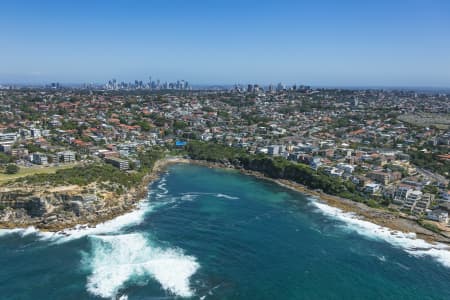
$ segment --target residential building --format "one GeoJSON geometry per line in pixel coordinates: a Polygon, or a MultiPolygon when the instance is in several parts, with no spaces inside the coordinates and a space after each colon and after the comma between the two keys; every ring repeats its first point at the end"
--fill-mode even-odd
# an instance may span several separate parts
{"type": "Polygon", "coordinates": [[[48,158],[46,154],[40,153],[35,153],[31,154],[31,162],[35,164],[43,165],[47,165],[48,163],[48,158]]]}
{"type": "Polygon", "coordinates": [[[58,162],[66,163],[70,163],[75,162],[76,158],[76,155],[74,151],[65,151],[61,152],[58,152],[57,154],[58,162]]]}
{"type": "Polygon", "coordinates": [[[437,221],[435,222],[445,223],[447,224],[449,220],[448,212],[444,210],[440,209],[436,209],[434,210],[429,210],[427,213],[427,218],[430,220],[437,221]]]}
{"type": "Polygon", "coordinates": [[[417,201],[419,201],[422,197],[423,193],[420,191],[415,190],[408,193],[404,203],[403,204],[402,209],[407,210],[412,212],[414,209],[416,205],[417,201]]]}
{"type": "Polygon", "coordinates": [[[119,159],[121,158],[111,157],[107,157],[109,158],[105,158],[105,162],[110,164],[124,171],[129,169],[129,163],[127,160],[119,159]]]}

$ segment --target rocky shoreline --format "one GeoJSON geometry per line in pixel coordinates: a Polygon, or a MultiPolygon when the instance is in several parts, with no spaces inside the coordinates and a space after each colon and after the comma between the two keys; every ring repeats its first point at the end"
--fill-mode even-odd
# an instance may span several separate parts
{"type": "Polygon", "coordinates": [[[259,179],[267,180],[294,191],[302,193],[315,198],[328,205],[339,209],[345,212],[355,214],[355,217],[389,229],[394,232],[413,233],[419,238],[431,243],[442,243],[450,245],[450,233],[447,237],[444,232],[439,234],[422,227],[413,217],[404,214],[392,212],[385,209],[373,208],[361,203],[347,199],[327,194],[320,191],[315,191],[310,189],[305,186],[289,180],[281,179],[276,179],[268,177],[260,172],[248,170],[241,168],[237,168],[233,165],[203,161],[190,160],[189,163],[200,165],[213,168],[231,169],[236,170],[243,174],[255,177],[259,179]]]}
{"type": "Polygon", "coordinates": [[[350,200],[326,194],[320,191],[315,191],[293,181],[282,179],[274,179],[266,176],[260,172],[247,170],[228,164],[188,159],[177,157],[169,157],[158,160],[155,164],[152,171],[144,177],[140,185],[132,189],[114,201],[114,205],[109,206],[106,210],[95,211],[83,217],[74,217],[67,219],[63,219],[55,218],[52,222],[48,222],[48,217],[34,218],[23,218],[24,211],[19,210],[19,216],[13,216],[5,220],[5,211],[3,211],[0,221],[0,228],[24,228],[32,226],[40,230],[56,232],[76,227],[78,225],[83,224],[83,226],[94,227],[98,224],[112,219],[137,208],[138,202],[147,196],[149,183],[157,179],[159,175],[168,165],[180,163],[194,164],[212,168],[231,169],[236,170],[244,174],[261,179],[270,181],[284,187],[310,196],[316,198],[320,201],[337,208],[345,212],[354,213],[356,218],[359,218],[389,229],[395,231],[407,233],[415,233],[417,237],[432,243],[441,243],[450,244],[450,236],[433,232],[423,227],[410,217],[402,214],[389,211],[385,209],[372,208],[362,203],[355,202],[350,200]]]}
{"type": "Polygon", "coordinates": [[[52,188],[47,188],[37,191],[32,188],[27,189],[21,188],[3,188],[0,192],[0,204],[5,203],[9,205],[0,211],[0,228],[7,229],[34,227],[38,230],[56,232],[73,228],[79,225],[90,227],[94,227],[99,224],[115,218],[137,208],[138,202],[146,197],[149,183],[157,179],[161,171],[170,164],[188,162],[184,159],[173,156],[156,161],[150,173],[144,176],[140,184],[117,197],[100,189],[96,186],[87,187],[71,186],[52,188]],[[98,199],[97,194],[104,193],[104,199],[98,199]],[[93,188],[97,192],[94,194],[88,192],[93,188]]]}

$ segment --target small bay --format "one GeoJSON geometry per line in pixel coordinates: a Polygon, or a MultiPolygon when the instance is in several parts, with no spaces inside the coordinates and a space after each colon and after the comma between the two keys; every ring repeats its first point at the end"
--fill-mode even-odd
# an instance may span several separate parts
{"type": "Polygon", "coordinates": [[[148,199],[143,202],[140,209],[101,225],[94,229],[75,230],[67,235],[43,233],[32,230],[0,230],[0,299],[289,299],[450,299],[450,267],[444,250],[416,250],[406,245],[411,239],[381,236],[374,230],[346,220],[338,210],[319,204],[313,199],[270,182],[243,175],[235,171],[216,169],[191,165],[180,164],[172,166],[156,181],[151,184],[148,199]]]}

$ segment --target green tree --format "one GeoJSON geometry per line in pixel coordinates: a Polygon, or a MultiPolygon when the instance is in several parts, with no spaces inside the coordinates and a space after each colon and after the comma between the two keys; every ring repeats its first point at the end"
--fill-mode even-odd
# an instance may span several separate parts
{"type": "Polygon", "coordinates": [[[0,164],[4,164],[12,162],[12,158],[11,156],[6,154],[2,152],[0,152],[0,164]]]}
{"type": "Polygon", "coordinates": [[[135,123],[140,126],[143,131],[150,131],[151,127],[150,124],[146,121],[141,120],[135,123]]]}
{"type": "Polygon", "coordinates": [[[5,173],[8,174],[15,174],[19,171],[19,167],[15,164],[8,164],[5,169],[5,173]]]}

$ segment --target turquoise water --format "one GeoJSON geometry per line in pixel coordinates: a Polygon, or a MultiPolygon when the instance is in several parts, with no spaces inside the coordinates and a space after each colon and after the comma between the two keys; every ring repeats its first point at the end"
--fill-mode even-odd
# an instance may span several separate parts
{"type": "Polygon", "coordinates": [[[269,182],[242,175],[235,172],[188,165],[174,165],[151,188],[150,201],[143,203],[140,209],[91,230],[72,230],[69,236],[45,234],[32,230],[0,231],[0,299],[172,299],[176,298],[209,299],[450,299],[450,259],[448,252],[404,235],[395,235],[382,228],[360,220],[269,182]]]}

